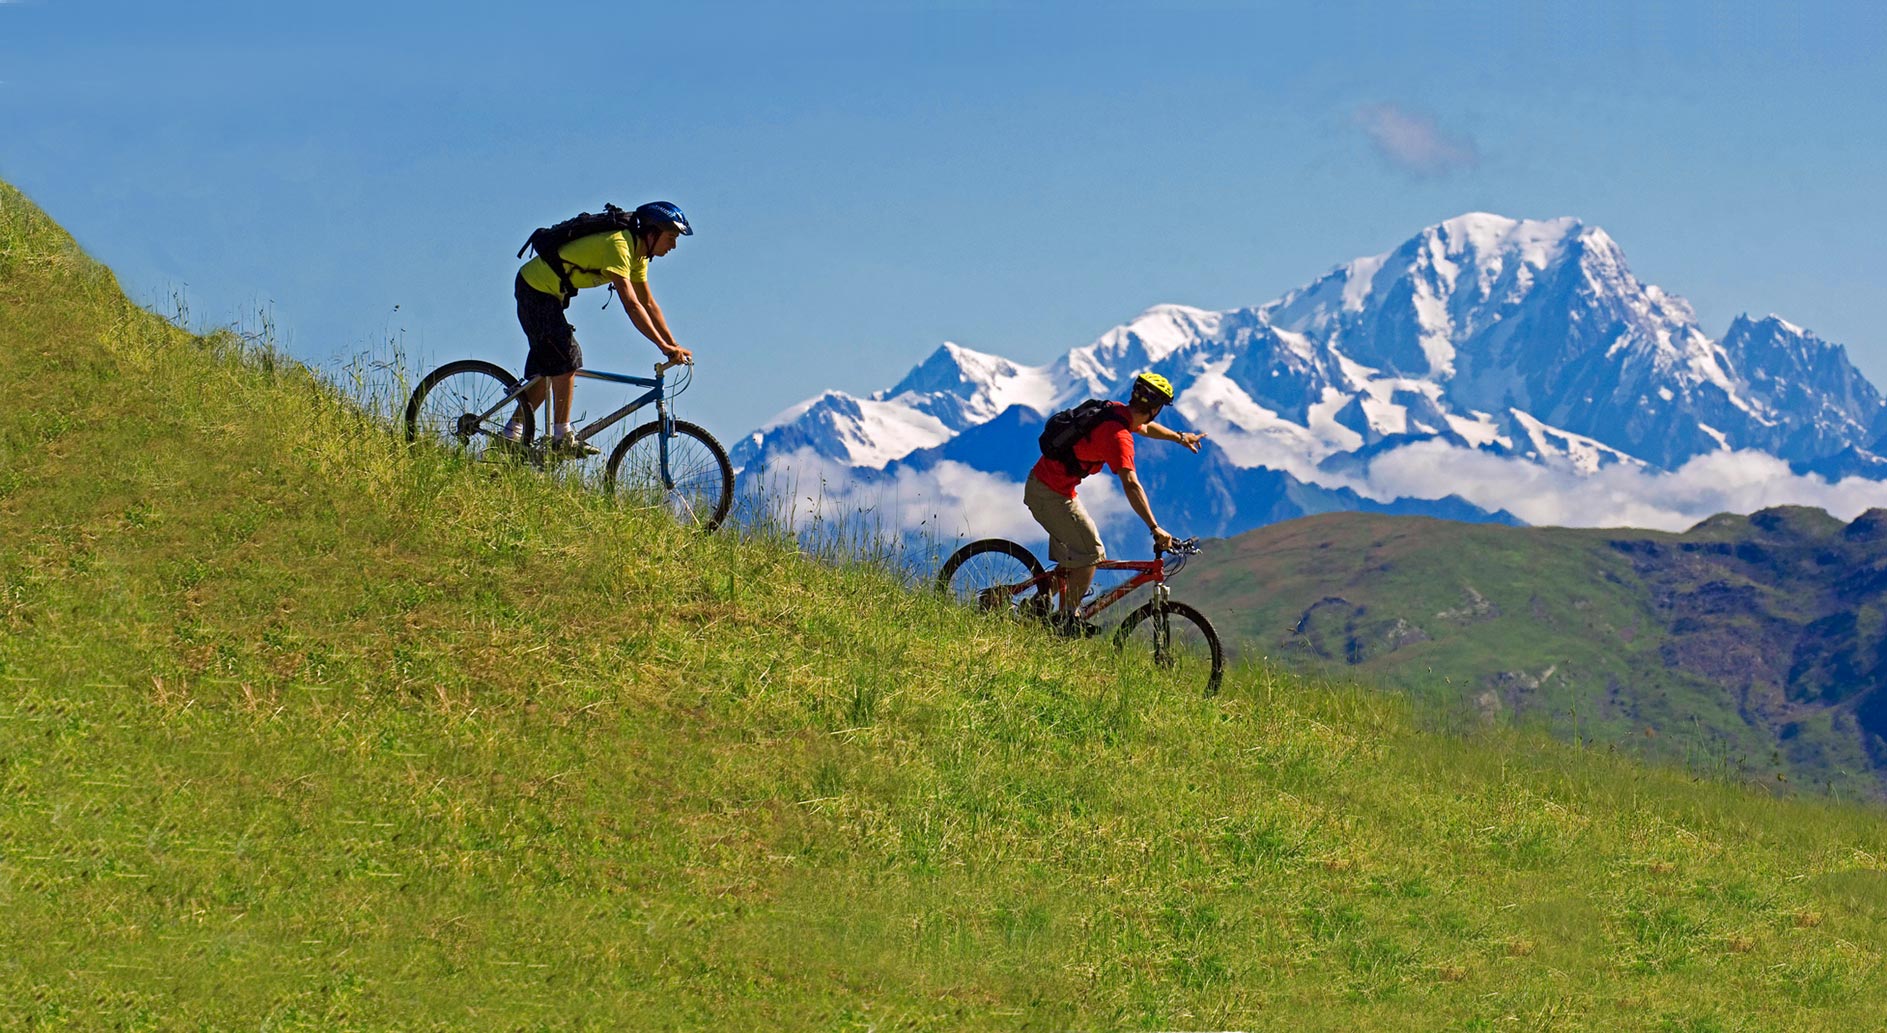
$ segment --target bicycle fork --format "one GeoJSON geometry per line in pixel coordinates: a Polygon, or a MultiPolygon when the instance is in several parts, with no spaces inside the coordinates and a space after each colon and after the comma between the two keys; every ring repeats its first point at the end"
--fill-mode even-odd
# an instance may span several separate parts
{"type": "Polygon", "coordinates": [[[1170,598],[1170,588],[1162,581],[1155,586],[1154,596],[1155,606],[1152,616],[1155,663],[1160,666],[1167,666],[1172,663],[1171,646],[1171,630],[1168,615],[1168,605],[1170,598]]]}
{"type": "Polygon", "coordinates": [[[667,409],[665,397],[658,396],[656,400],[657,420],[659,425],[658,438],[659,472],[664,491],[673,491],[674,481],[670,469],[669,445],[674,433],[674,421],[667,409]]]}

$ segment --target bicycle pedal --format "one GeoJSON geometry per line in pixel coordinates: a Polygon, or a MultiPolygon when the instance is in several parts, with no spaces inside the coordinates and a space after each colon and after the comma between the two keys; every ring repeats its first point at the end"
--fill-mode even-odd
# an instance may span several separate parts
{"type": "Polygon", "coordinates": [[[1090,621],[1077,617],[1070,619],[1058,617],[1053,624],[1054,633],[1060,637],[1073,638],[1092,638],[1099,634],[1099,627],[1090,621]]]}

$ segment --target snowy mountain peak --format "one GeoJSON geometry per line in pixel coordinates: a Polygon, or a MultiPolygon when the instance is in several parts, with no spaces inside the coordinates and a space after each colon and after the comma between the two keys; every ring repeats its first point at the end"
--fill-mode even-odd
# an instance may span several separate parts
{"type": "Polygon", "coordinates": [[[1227,314],[1174,304],[1152,306],[1126,324],[1109,331],[1088,346],[1075,349],[1048,369],[1052,377],[1063,386],[1055,400],[1060,403],[1110,392],[1129,376],[1162,363],[1202,339],[1216,339],[1227,314]]]}
{"type": "Polygon", "coordinates": [[[1132,356],[1148,364],[1159,362],[1197,339],[1216,335],[1224,314],[1176,304],[1163,304],[1149,308],[1124,325],[1109,331],[1083,350],[1100,361],[1109,362],[1132,356]]]}
{"type": "Polygon", "coordinates": [[[1706,335],[1686,301],[1632,275],[1620,246],[1603,230],[1570,217],[1529,220],[1471,211],[1427,227],[1389,251],[1349,262],[1263,306],[1216,312],[1180,305],[1157,305],[1045,366],[1034,368],[948,342],[935,350],[893,387],[861,400],[832,391],[784,413],[734,450],[740,465],[806,452],[887,475],[948,460],[991,475],[1029,457],[1040,416],[1088,397],[1120,397],[1132,375],[1151,368],[1172,379],[1179,393],[1174,418],[1205,432],[1232,468],[1282,470],[1309,483],[1338,483],[1360,470],[1383,470],[1394,453],[1493,455],[1590,474],[1610,466],[1671,472],[1698,458],[1752,450],[1804,465],[1828,460],[1847,470],[1863,452],[1887,450],[1887,404],[1836,346],[1778,317],[1739,317],[1721,340],[1706,335]]]}
{"type": "Polygon", "coordinates": [[[1385,317],[1404,319],[1414,316],[1426,341],[1409,354],[1421,356],[1425,365],[1397,367],[1409,371],[1446,375],[1453,369],[1451,340],[1474,332],[1490,321],[1491,312],[1529,293],[1542,279],[1542,274],[1574,250],[1594,255],[1601,265],[1622,269],[1622,259],[1608,235],[1571,217],[1542,220],[1522,220],[1473,211],[1426,228],[1390,252],[1354,260],[1264,308],[1264,318],[1280,329],[1319,336],[1336,332],[1345,324],[1375,324],[1385,317]]]}
{"type": "Polygon", "coordinates": [[[903,399],[857,398],[843,392],[830,390],[785,411],[737,444],[730,455],[737,468],[746,469],[765,453],[784,454],[806,452],[850,466],[876,469],[912,451],[936,445],[961,430],[903,399]]]}
{"type": "Polygon", "coordinates": [[[1730,333],[1757,331],[1758,330],[1779,332],[1785,335],[1814,341],[1824,346],[1831,346],[1812,332],[1785,319],[1773,312],[1759,319],[1752,318],[1746,312],[1733,318],[1730,333]]]}
{"type": "Polygon", "coordinates": [[[912,369],[896,386],[860,398],[832,389],[784,411],[736,446],[730,458],[743,469],[766,456],[805,452],[849,466],[878,469],[913,452],[938,445],[966,429],[984,423],[1011,406],[1021,405],[1045,413],[1056,392],[1048,371],[947,342],[912,369]]]}
{"type": "Polygon", "coordinates": [[[1790,333],[1803,336],[1812,336],[1803,328],[1795,325],[1771,312],[1762,322],[1772,322],[1784,330],[1790,333]]]}
{"type": "Polygon", "coordinates": [[[945,342],[892,388],[875,393],[872,397],[878,399],[892,398],[909,392],[928,393],[941,391],[962,394],[973,393],[976,387],[988,384],[1003,377],[1014,376],[1021,367],[1007,359],[973,350],[951,342],[945,342]]]}
{"type": "Polygon", "coordinates": [[[1579,220],[1568,216],[1547,220],[1519,220],[1482,212],[1472,212],[1447,220],[1424,231],[1416,240],[1432,240],[1442,245],[1442,253],[1450,258],[1469,257],[1479,261],[1496,260],[1511,257],[1539,269],[1551,264],[1571,237],[1584,237],[1590,232],[1609,245],[1611,240],[1602,231],[1587,231],[1579,220]]]}

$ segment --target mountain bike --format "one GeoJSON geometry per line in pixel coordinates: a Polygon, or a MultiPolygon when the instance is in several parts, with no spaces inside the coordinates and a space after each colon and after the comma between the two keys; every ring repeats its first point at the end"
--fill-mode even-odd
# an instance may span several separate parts
{"type": "MultiPolygon", "coordinates": [[[[1191,679],[1204,675],[1206,696],[1217,693],[1223,675],[1224,654],[1217,634],[1205,617],[1191,606],[1171,599],[1166,579],[1179,571],[1190,557],[1200,552],[1197,538],[1178,542],[1149,561],[1102,561],[1097,569],[1131,571],[1136,575],[1077,609],[1078,618],[1086,622],[1143,586],[1153,585],[1153,598],[1127,615],[1112,635],[1117,650],[1132,646],[1150,649],[1156,664],[1191,679]]],[[[964,546],[946,560],[936,577],[939,590],[982,612],[1005,613],[1026,621],[1047,623],[1056,612],[1055,600],[1066,584],[1061,569],[1048,570],[1022,545],[1003,539],[983,539],[964,546]]]]}
{"type": "MultiPolygon", "coordinates": [[[[709,432],[695,424],[672,417],[667,402],[690,387],[694,367],[688,363],[676,386],[668,387],[666,373],[681,362],[656,363],[653,378],[586,369],[576,370],[575,377],[648,388],[641,396],[574,432],[575,439],[586,443],[653,401],[657,417],[629,431],[605,453],[608,457],[599,479],[603,493],[636,505],[660,506],[683,523],[711,532],[725,519],[732,505],[735,479],[727,452],[709,432]]],[[[428,373],[415,388],[404,413],[408,441],[431,440],[476,460],[516,459],[541,467],[573,467],[587,479],[595,473],[591,458],[562,455],[550,445],[550,434],[537,435],[535,410],[519,403],[524,394],[544,377],[535,376],[521,382],[503,367],[486,361],[469,359],[451,362],[428,373]],[[521,415],[522,433],[518,440],[505,437],[504,426],[514,411],[521,415]]]]}

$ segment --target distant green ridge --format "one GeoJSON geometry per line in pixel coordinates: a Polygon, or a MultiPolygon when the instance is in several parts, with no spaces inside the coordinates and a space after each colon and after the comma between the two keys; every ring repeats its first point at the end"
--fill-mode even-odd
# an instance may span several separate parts
{"type": "Polygon", "coordinates": [[[196,339],[127,303],[110,277],[16,191],[0,186],[0,372],[18,396],[0,415],[0,1027],[36,1029],[1446,1029],[1841,1030],[1875,1027],[1887,992],[1887,836],[1876,810],[1784,799],[1507,731],[1435,735],[1394,698],[1245,665],[1208,701],[1109,651],[974,618],[871,567],[814,563],[778,536],[698,538],[530,472],[472,469],[404,445],[302,367],[226,333],[196,339]]]}
{"type": "Polygon", "coordinates": [[[1887,789],[1887,510],[1871,510],[1845,524],[1818,509],[1784,506],[1747,516],[1719,515],[1682,534],[1630,529],[1513,528],[1362,514],[1331,514],[1259,529],[1221,544],[1217,562],[1188,573],[1181,590],[1216,616],[1226,638],[1304,669],[1380,682],[1479,720],[1540,723],[1564,738],[1681,762],[1770,785],[1880,800],[1887,789]]]}

